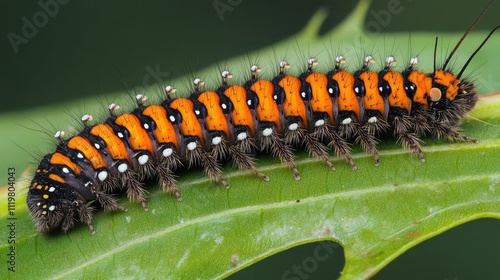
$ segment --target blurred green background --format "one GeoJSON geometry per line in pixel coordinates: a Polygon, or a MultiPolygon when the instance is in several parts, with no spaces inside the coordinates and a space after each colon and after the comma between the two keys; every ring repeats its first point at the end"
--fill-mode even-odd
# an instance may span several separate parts
{"type": "MultiPolygon", "coordinates": [[[[33,16],[42,9],[35,1],[19,1],[5,0],[1,2],[3,12],[1,30],[4,36],[0,46],[4,54],[0,88],[10,98],[0,103],[0,112],[29,109],[36,106],[51,105],[68,100],[125,90],[119,80],[126,79],[132,86],[141,85],[148,72],[147,67],[155,69],[157,64],[162,72],[170,73],[169,78],[185,76],[187,67],[194,71],[212,65],[216,62],[251,52],[273,44],[293,35],[302,29],[320,7],[326,8],[330,14],[322,27],[323,33],[331,30],[353,10],[358,1],[269,1],[228,0],[196,1],[69,1],[64,5],[60,5],[56,16],[48,17],[47,21],[26,44],[19,43],[17,54],[6,36],[11,32],[21,37],[24,17],[33,23],[33,16]],[[232,8],[218,13],[214,7],[214,2],[219,6],[225,3],[237,3],[232,8]]],[[[401,12],[393,14],[387,24],[381,22],[379,38],[393,32],[414,33],[431,30],[437,35],[443,35],[449,32],[464,32],[477,16],[485,1],[436,1],[384,0],[374,2],[369,10],[375,13],[386,10],[389,3],[397,3],[401,12]]],[[[476,29],[489,30],[498,23],[500,4],[495,3],[476,29]]],[[[369,12],[366,22],[374,21],[375,17],[369,12]]],[[[406,48],[407,42],[402,42],[402,48],[406,48]]],[[[337,47],[343,42],[334,42],[337,47]]]]}
{"type": "MultiPolygon", "coordinates": [[[[0,44],[2,59],[0,82],[3,100],[0,104],[0,116],[13,116],[17,118],[46,106],[63,110],[66,102],[92,96],[98,97],[125,91],[121,81],[126,81],[130,88],[146,84],[151,85],[157,80],[151,74],[156,72],[163,82],[175,79],[234,57],[238,57],[274,44],[299,32],[319,8],[327,8],[329,16],[320,29],[325,33],[335,28],[356,7],[357,1],[272,1],[227,0],[205,1],[71,1],[58,5],[57,11],[50,5],[53,16],[39,16],[43,8],[35,1],[4,0],[0,2],[2,14],[1,32],[4,36],[0,44]],[[40,23],[36,29],[23,27],[34,20],[40,23]],[[23,44],[17,36],[23,36],[23,28],[27,35],[23,44]]],[[[469,279],[478,273],[486,278],[500,275],[500,224],[498,220],[487,219],[469,223],[428,241],[411,250],[381,272],[378,279],[469,279]]],[[[389,5],[397,5],[399,11],[378,28],[380,33],[374,34],[383,40],[395,33],[415,34],[429,31],[429,46],[434,45],[433,36],[437,35],[445,37],[447,33],[460,33],[467,29],[479,13],[486,1],[381,0],[373,1],[365,22],[375,21],[381,10],[387,10],[389,5]]],[[[318,245],[314,243],[295,248],[268,259],[233,276],[233,279],[278,278],[294,264],[300,264],[318,245]]],[[[340,253],[319,264],[318,270],[306,279],[323,279],[330,275],[337,275],[344,256],[340,253]]],[[[475,30],[488,31],[499,23],[500,3],[494,3],[475,30]]],[[[25,162],[17,167],[19,171],[26,167],[29,156],[19,147],[17,153],[22,159],[7,158],[4,147],[2,151],[2,168],[13,162],[25,162]]],[[[1,132],[8,139],[15,139],[7,129],[1,132]]],[[[23,138],[33,137],[33,131],[27,129],[23,138]]],[[[4,118],[16,125],[23,120],[4,118]]],[[[407,48],[406,40],[400,44],[402,48],[407,48]]],[[[499,74],[495,72],[494,81],[499,80],[499,74]]],[[[452,46],[441,50],[445,54],[452,46]]],[[[336,46],[342,42],[332,42],[336,46]]]]}

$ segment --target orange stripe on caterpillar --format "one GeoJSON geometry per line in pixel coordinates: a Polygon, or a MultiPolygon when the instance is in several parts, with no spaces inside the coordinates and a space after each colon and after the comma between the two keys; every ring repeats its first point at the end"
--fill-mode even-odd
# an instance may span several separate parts
{"type": "Polygon", "coordinates": [[[210,91],[204,91],[198,95],[197,100],[204,105],[207,111],[206,113],[205,124],[209,131],[222,131],[227,139],[231,138],[230,137],[228,123],[225,115],[220,105],[221,101],[220,96],[216,92],[210,91]]]}
{"type": "Polygon", "coordinates": [[[59,152],[55,152],[50,158],[49,163],[53,165],[60,165],[65,166],[70,169],[73,173],[78,174],[76,175],[80,174],[80,169],[77,164],[73,163],[73,161],[65,155],[59,152]]]}
{"type": "Polygon", "coordinates": [[[230,114],[233,125],[238,126],[242,126],[248,128],[250,133],[252,138],[256,136],[256,126],[257,126],[255,117],[252,111],[255,107],[257,102],[253,98],[249,98],[249,94],[246,89],[242,86],[236,85],[231,85],[224,89],[222,93],[232,102],[233,109],[230,114]]]}
{"type": "Polygon", "coordinates": [[[195,106],[192,100],[185,98],[177,98],[172,101],[169,105],[170,108],[177,110],[181,114],[182,118],[182,122],[180,127],[181,129],[182,135],[187,136],[196,136],[202,144],[204,140],[202,127],[194,110],[195,106]]]}
{"type": "Polygon", "coordinates": [[[283,90],[285,96],[283,104],[283,112],[285,116],[296,116],[301,118],[302,128],[308,128],[308,120],[306,107],[304,102],[300,95],[301,84],[299,79],[293,76],[285,75],[279,82],[278,84],[283,90]]]}
{"type": "Polygon", "coordinates": [[[90,133],[103,139],[106,143],[111,155],[113,159],[118,160],[123,160],[128,159],[128,154],[125,145],[121,139],[115,135],[112,129],[109,125],[105,124],[97,124],[91,129],[90,133]]]}
{"type": "Polygon", "coordinates": [[[176,131],[173,125],[167,118],[167,114],[166,110],[163,106],[157,105],[151,105],[146,107],[141,114],[149,117],[155,122],[156,126],[154,132],[155,138],[158,143],[162,143],[166,144],[169,143],[173,145],[178,150],[179,146],[178,140],[176,136],[176,131]]]}
{"type": "Polygon", "coordinates": [[[74,136],[68,141],[67,147],[73,149],[80,151],[82,153],[81,157],[87,159],[91,164],[95,171],[101,168],[106,168],[107,166],[101,155],[97,149],[92,145],[88,139],[81,136],[74,136]]]}
{"type": "Polygon", "coordinates": [[[148,151],[153,155],[154,153],[151,141],[147,133],[141,125],[140,121],[135,115],[131,114],[124,114],[117,117],[114,122],[118,125],[122,126],[127,129],[129,133],[129,137],[128,141],[134,151],[148,151]]]}

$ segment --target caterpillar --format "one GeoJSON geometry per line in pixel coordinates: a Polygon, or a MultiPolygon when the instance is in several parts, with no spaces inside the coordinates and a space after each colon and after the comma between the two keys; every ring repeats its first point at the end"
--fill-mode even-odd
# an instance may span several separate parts
{"type": "Polygon", "coordinates": [[[147,194],[142,182],[147,179],[156,177],[162,190],[181,198],[174,174],[181,167],[200,166],[209,178],[229,189],[229,184],[225,181],[220,163],[228,158],[241,168],[253,173],[266,182],[270,178],[256,169],[254,152],[270,152],[291,169],[295,179],[300,180],[300,173],[294,161],[293,147],[302,147],[332,170],[334,166],[330,159],[329,151],[344,159],[354,171],[357,167],[350,153],[350,143],[359,144],[364,151],[373,155],[375,166],[381,163],[377,147],[381,135],[390,134],[416,157],[425,162],[419,138],[428,134],[454,141],[478,142],[456,131],[461,120],[477,103],[477,91],[472,81],[461,78],[470,62],[499,26],[494,28],[471,55],[456,76],[447,66],[463,40],[479,21],[487,6],[450,53],[441,67],[436,67],[436,46],[434,50],[434,70],[428,73],[418,70],[418,57],[412,57],[402,72],[395,69],[395,57],[389,55],[385,60],[385,65],[379,72],[371,69],[375,59],[370,55],[365,56],[358,71],[350,72],[345,68],[345,59],[342,55],[335,56],[333,70],[323,73],[315,70],[319,60],[311,56],[307,61],[305,72],[297,76],[289,74],[290,63],[285,60],[278,62],[278,74],[272,79],[261,78],[261,68],[256,64],[250,65],[250,79],[241,85],[231,83],[232,73],[227,70],[220,71],[221,82],[218,88],[205,91],[202,78],[195,78],[193,90],[188,97],[173,97],[177,90],[172,86],[165,87],[165,98],[160,104],[148,104],[147,97],[141,93],[136,96],[137,107],[131,112],[119,114],[120,106],[113,103],[108,106],[109,117],[101,123],[94,123],[91,115],[82,116],[83,129],[75,136],[65,137],[64,131],[56,131],[55,138],[59,140],[55,151],[44,156],[40,162],[29,187],[27,202],[30,213],[38,231],[44,233],[57,230],[68,231],[78,223],[86,224],[93,235],[95,231],[92,221],[95,204],[108,211],[127,211],[112,195],[118,191],[124,191],[129,199],[138,202],[147,211],[147,194]]]}

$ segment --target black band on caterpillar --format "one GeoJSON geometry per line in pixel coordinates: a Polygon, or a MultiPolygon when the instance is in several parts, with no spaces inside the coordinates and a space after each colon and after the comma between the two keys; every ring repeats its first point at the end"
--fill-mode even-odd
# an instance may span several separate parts
{"type": "MultiPolygon", "coordinates": [[[[201,166],[209,178],[228,188],[219,162],[229,158],[241,168],[250,171],[267,182],[270,178],[257,170],[253,154],[257,151],[268,151],[291,168],[296,179],[300,179],[299,171],[294,161],[293,149],[303,146],[313,156],[324,162],[329,169],[335,169],[328,155],[329,150],[344,158],[353,169],[357,168],[350,154],[349,141],[359,144],[364,151],[374,155],[375,166],[379,164],[378,141],[381,134],[392,132],[401,145],[424,162],[420,138],[427,133],[453,140],[478,142],[456,131],[461,119],[473,108],[477,100],[477,92],[472,82],[460,79],[466,66],[498,26],[490,32],[456,77],[449,69],[435,69],[430,73],[424,73],[416,69],[417,57],[411,58],[408,66],[402,72],[394,71],[395,57],[387,56],[385,67],[378,72],[369,70],[374,58],[366,55],[362,68],[352,73],[342,68],[346,60],[341,56],[336,56],[334,69],[326,74],[314,71],[318,62],[314,57],[307,60],[307,70],[296,77],[285,73],[291,65],[285,61],[279,62],[279,75],[269,80],[259,77],[260,67],[251,65],[251,79],[242,85],[229,84],[232,73],[226,70],[221,73],[223,83],[215,90],[203,90],[204,82],[197,77],[194,81],[194,90],[188,98],[171,98],[176,91],[171,85],[166,87],[166,99],[160,104],[147,104],[147,96],[136,95],[137,108],[130,113],[116,114],[120,107],[114,103],[109,106],[110,115],[103,123],[91,124],[93,118],[87,114],[81,119],[85,126],[80,133],[66,139],[60,130],[55,136],[59,141],[55,152],[48,154],[41,160],[29,189],[27,202],[38,231],[45,232],[56,230],[68,231],[78,222],[85,223],[94,234],[92,219],[94,208],[91,204],[95,202],[106,210],[127,210],[118,204],[112,194],[124,189],[130,200],[136,200],[147,210],[147,192],[141,183],[147,178],[157,177],[163,190],[181,198],[175,179],[175,171],[183,166],[201,166]]],[[[445,66],[461,42],[461,40],[446,61],[445,66]]]]}

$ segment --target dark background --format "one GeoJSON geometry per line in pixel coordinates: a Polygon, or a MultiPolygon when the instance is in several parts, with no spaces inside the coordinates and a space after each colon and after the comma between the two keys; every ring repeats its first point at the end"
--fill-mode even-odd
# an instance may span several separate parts
{"type": "MultiPolygon", "coordinates": [[[[131,86],[140,85],[149,66],[161,65],[161,70],[170,73],[172,79],[186,75],[186,67],[193,71],[212,65],[216,61],[239,56],[273,44],[300,31],[319,7],[328,7],[329,15],[322,28],[325,33],[342,21],[356,5],[358,1],[308,1],[220,0],[219,3],[233,4],[233,10],[224,12],[221,19],[211,1],[82,1],[74,0],[59,6],[57,13],[46,22],[26,44],[20,44],[16,54],[7,36],[11,32],[21,36],[24,16],[33,23],[33,15],[42,9],[36,1],[3,0],[0,4],[2,15],[0,50],[2,54],[0,80],[1,97],[0,112],[25,110],[91,96],[98,96],[125,90],[120,80],[126,80],[131,86]]],[[[404,254],[381,272],[376,279],[464,279],[500,276],[500,221],[487,219],[469,223],[423,243],[404,254]]],[[[479,12],[486,1],[421,1],[401,0],[402,12],[392,17],[389,25],[383,27],[381,36],[395,32],[414,33],[424,31],[440,33],[465,31],[479,12]]],[[[298,264],[313,251],[317,244],[308,244],[272,257],[235,275],[231,279],[278,278],[293,264],[298,264]]],[[[323,279],[329,275],[337,275],[342,266],[343,256],[341,249],[338,253],[319,265],[319,270],[307,279],[323,279]]],[[[498,23],[500,3],[495,3],[476,29],[489,30],[498,23]]],[[[389,0],[373,2],[370,10],[377,11],[385,9],[389,0]]],[[[367,21],[374,19],[368,14],[367,21]]]]}
{"type": "MultiPolygon", "coordinates": [[[[171,73],[172,78],[184,76],[188,67],[193,71],[212,65],[217,61],[242,55],[263,48],[295,34],[302,29],[319,7],[326,7],[330,13],[322,28],[323,32],[330,30],[343,20],[356,5],[358,1],[269,1],[257,0],[161,1],[157,0],[141,1],[89,1],[65,0],[68,4],[60,5],[57,13],[46,22],[26,44],[20,44],[16,55],[7,36],[10,32],[22,36],[23,17],[33,23],[33,16],[43,8],[34,1],[4,0],[0,2],[2,14],[0,49],[2,53],[0,87],[3,96],[9,96],[8,102],[0,102],[0,112],[29,109],[35,106],[50,105],[78,98],[101,95],[124,90],[120,80],[126,80],[132,87],[142,83],[143,77],[147,74],[146,67],[160,65],[162,71],[171,73]],[[232,11],[228,10],[222,13],[222,21],[214,7],[214,3],[235,3],[232,11]]],[[[463,32],[479,13],[485,1],[437,1],[385,0],[372,2],[371,11],[385,10],[390,1],[396,1],[403,8],[401,12],[392,16],[388,25],[382,28],[380,36],[393,32],[415,33],[422,31],[434,31],[440,35],[446,32],[463,32]]],[[[500,10],[500,4],[496,3],[486,15],[477,28],[489,30],[498,23],[497,16],[500,10]]],[[[366,22],[373,20],[373,16],[369,14],[366,22]]]]}

